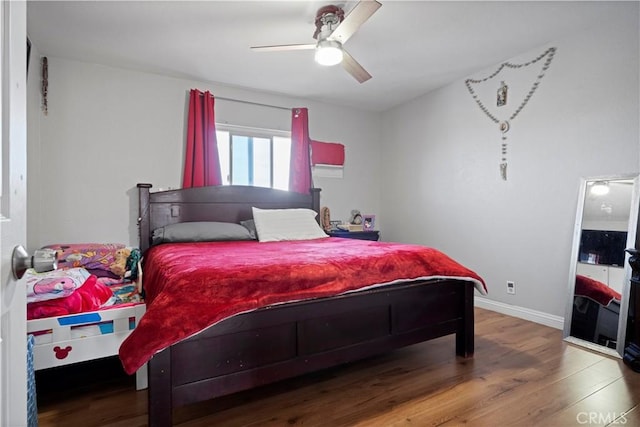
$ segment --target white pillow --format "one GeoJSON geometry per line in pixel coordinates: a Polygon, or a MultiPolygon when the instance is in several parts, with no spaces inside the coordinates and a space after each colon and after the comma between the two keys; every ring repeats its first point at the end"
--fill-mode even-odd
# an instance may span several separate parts
{"type": "Polygon", "coordinates": [[[322,238],[329,237],[320,227],[315,218],[317,213],[310,209],[301,208],[289,209],[263,209],[252,207],[253,215],[259,242],[291,240],[301,240],[322,238]]]}

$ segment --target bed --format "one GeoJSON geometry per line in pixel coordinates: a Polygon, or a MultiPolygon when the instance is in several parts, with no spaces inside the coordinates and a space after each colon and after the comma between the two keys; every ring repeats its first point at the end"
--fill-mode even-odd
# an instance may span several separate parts
{"type": "MultiPolygon", "coordinates": [[[[197,283],[205,290],[206,282],[198,275],[196,280],[174,276],[175,284],[159,279],[179,268],[180,261],[160,258],[176,251],[176,260],[187,260],[191,253],[180,255],[178,246],[151,246],[153,231],[173,224],[208,221],[238,223],[253,218],[253,208],[274,209],[308,208],[319,213],[319,189],[312,189],[308,195],[264,188],[237,186],[207,187],[151,192],[151,184],[138,184],[140,248],[144,255],[145,286],[147,310],[139,325],[120,347],[120,356],[126,371],[131,372],[141,363],[148,361],[148,413],[150,426],[171,426],[173,408],[217,397],[360,359],[405,346],[455,333],[455,353],[462,357],[472,357],[474,345],[474,326],[473,303],[474,290],[486,291],[482,278],[461,266],[460,277],[437,275],[379,286],[371,286],[335,295],[315,294],[307,298],[282,303],[268,299],[265,306],[239,308],[238,314],[216,318],[214,323],[195,333],[189,330],[163,348],[159,348],[153,336],[166,326],[170,330],[185,319],[200,321],[201,311],[196,315],[183,314],[181,319],[171,315],[173,305],[163,305],[168,297],[165,290],[197,283]],[[163,328],[151,322],[161,321],[163,328]]],[[[342,242],[352,250],[354,245],[394,245],[383,243],[350,239],[329,238],[321,240],[335,247],[342,242]]],[[[307,241],[296,244],[305,248],[324,243],[307,241]]],[[[210,251],[215,243],[194,243],[210,251]]],[[[246,242],[245,245],[270,245],[270,243],[246,242]]],[[[200,274],[198,267],[190,274],[200,274]]]]}
{"type": "MultiPolygon", "coordinates": [[[[129,279],[111,272],[109,267],[127,269],[114,261],[117,254],[130,256],[131,250],[120,244],[84,243],[80,244],[55,244],[44,247],[57,252],[59,261],[57,270],[40,273],[30,270],[25,275],[28,299],[27,310],[27,333],[33,337],[33,370],[39,370],[63,366],[117,355],[121,343],[137,325],[145,310],[145,304],[140,300],[136,283],[129,279]]],[[[142,366],[136,374],[136,389],[145,389],[147,380],[146,367],[142,366]]]]}

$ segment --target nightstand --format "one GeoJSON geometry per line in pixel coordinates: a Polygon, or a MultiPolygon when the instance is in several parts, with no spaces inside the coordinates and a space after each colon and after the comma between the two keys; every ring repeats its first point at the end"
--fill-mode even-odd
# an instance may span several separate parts
{"type": "Polygon", "coordinates": [[[357,231],[343,231],[339,230],[337,231],[330,231],[326,233],[332,237],[348,238],[355,239],[375,241],[379,240],[379,230],[357,231]]]}

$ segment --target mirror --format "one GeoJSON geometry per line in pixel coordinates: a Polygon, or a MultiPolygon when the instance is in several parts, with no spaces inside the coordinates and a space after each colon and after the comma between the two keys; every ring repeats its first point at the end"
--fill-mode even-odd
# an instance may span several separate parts
{"type": "Polygon", "coordinates": [[[625,249],[635,247],[636,232],[639,206],[638,188],[638,175],[586,178],[581,181],[570,265],[569,286],[569,294],[565,316],[564,333],[565,340],[616,357],[622,357],[624,349],[628,305],[629,285],[631,270],[625,249]]]}

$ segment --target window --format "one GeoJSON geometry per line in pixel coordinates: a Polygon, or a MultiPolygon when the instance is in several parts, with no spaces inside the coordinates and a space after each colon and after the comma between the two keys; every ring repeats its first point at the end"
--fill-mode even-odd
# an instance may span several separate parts
{"type": "Polygon", "coordinates": [[[290,132],[240,127],[217,124],[216,134],[220,160],[220,165],[223,185],[244,185],[266,187],[285,190],[289,189],[289,171],[291,140],[290,132]]]}

